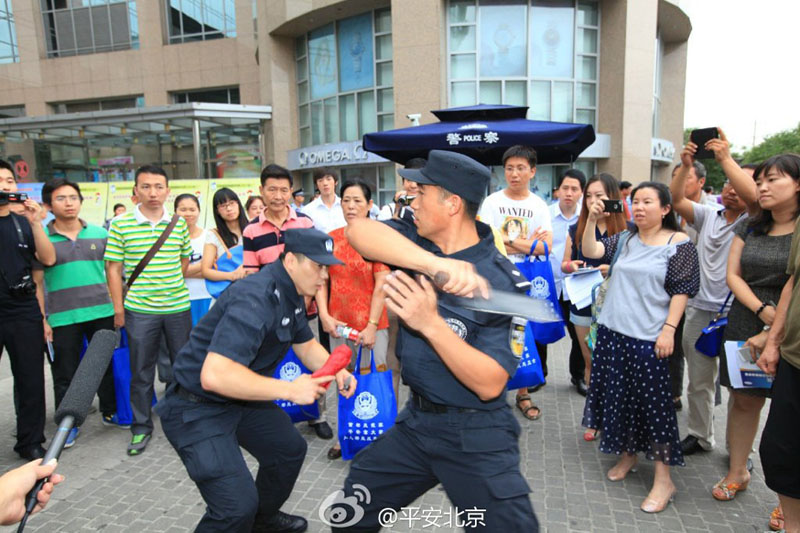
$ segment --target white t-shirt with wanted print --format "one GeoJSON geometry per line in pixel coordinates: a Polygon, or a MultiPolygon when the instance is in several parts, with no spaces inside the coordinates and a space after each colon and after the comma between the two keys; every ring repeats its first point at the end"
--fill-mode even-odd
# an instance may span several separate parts
{"type": "MultiPolygon", "coordinates": [[[[549,209],[545,201],[530,191],[527,198],[522,200],[515,200],[508,197],[503,189],[490,195],[484,201],[479,212],[480,220],[498,230],[502,235],[504,240],[519,237],[526,239],[530,239],[535,231],[540,228],[544,230],[552,231],[552,227],[549,209]]],[[[515,263],[524,260],[525,254],[509,254],[509,259],[515,263]]]]}

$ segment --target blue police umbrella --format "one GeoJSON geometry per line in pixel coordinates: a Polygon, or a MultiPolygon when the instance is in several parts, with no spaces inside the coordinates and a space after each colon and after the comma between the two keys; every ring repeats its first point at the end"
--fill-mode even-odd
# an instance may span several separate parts
{"type": "Polygon", "coordinates": [[[537,150],[538,164],[571,163],[596,139],[592,125],[530,120],[525,118],[528,106],[494,105],[481,105],[432,111],[441,122],[425,125],[366,134],[363,138],[363,149],[402,164],[412,158],[426,156],[431,149],[449,150],[465,154],[486,165],[502,165],[502,155],[509,147],[519,144],[531,146],[537,150]]]}

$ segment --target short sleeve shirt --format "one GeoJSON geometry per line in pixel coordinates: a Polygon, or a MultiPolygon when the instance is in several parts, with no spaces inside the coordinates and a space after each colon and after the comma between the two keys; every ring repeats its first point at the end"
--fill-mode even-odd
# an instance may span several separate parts
{"type": "MultiPolygon", "coordinates": [[[[512,240],[519,237],[529,240],[535,231],[540,228],[548,231],[552,230],[552,225],[549,208],[545,202],[535,194],[531,192],[525,200],[514,200],[508,197],[504,191],[498,191],[488,196],[484,201],[480,209],[480,220],[499,230],[504,238],[512,240]]],[[[526,254],[509,254],[509,259],[515,263],[523,261],[526,254]]]]}
{"type": "Polygon", "coordinates": [[[31,226],[25,217],[10,212],[8,216],[0,217],[0,241],[3,251],[0,255],[0,269],[2,273],[0,280],[0,320],[41,320],[42,316],[35,295],[22,298],[11,297],[8,286],[17,284],[25,274],[32,270],[35,259],[35,242],[31,226]],[[22,239],[20,239],[12,216],[16,219],[22,234],[22,239]]]}
{"type": "Polygon", "coordinates": [[[290,205],[288,217],[279,228],[267,219],[265,212],[248,224],[243,232],[243,264],[246,269],[253,270],[258,269],[277,260],[284,247],[284,241],[283,232],[289,229],[303,229],[313,227],[313,220],[306,215],[297,211],[290,205]]]}
{"type": "MultiPolygon", "coordinates": [[[[350,244],[345,235],[344,228],[340,228],[329,233],[334,242],[334,255],[346,264],[342,265],[333,265],[329,267],[330,286],[329,295],[329,313],[335,318],[360,331],[368,325],[373,292],[375,287],[375,274],[389,271],[388,267],[382,263],[366,261],[350,244]]],[[[388,320],[385,306],[378,321],[378,329],[388,329],[388,320]]]]}
{"type": "MultiPolygon", "coordinates": [[[[149,314],[165,314],[181,312],[190,309],[189,294],[182,272],[182,258],[191,258],[193,252],[187,225],[183,218],[179,218],[174,228],[167,239],[130,288],[125,299],[124,306],[126,310],[149,314]]],[[[131,275],[136,266],[170,223],[170,218],[164,209],[164,215],[158,222],[154,223],[144,217],[137,206],[132,212],[126,213],[112,220],[109,230],[104,260],[112,262],[123,262],[126,279],[131,275]]]]}
{"type": "MultiPolygon", "coordinates": [[[[450,406],[483,410],[492,410],[505,406],[505,393],[490,401],[481,401],[477,395],[457,380],[438,355],[420,335],[400,324],[396,351],[401,363],[403,380],[416,392],[433,402],[450,406]]],[[[512,350],[511,334],[513,326],[511,316],[484,313],[460,308],[447,294],[439,294],[438,311],[453,331],[468,344],[492,358],[511,376],[515,374],[521,355],[512,350]]],[[[480,222],[476,222],[480,243],[445,257],[473,263],[478,273],[487,279],[493,289],[523,293],[529,288],[528,280],[495,248],[491,228],[480,222]]],[[[445,258],[441,250],[430,241],[418,235],[415,226],[403,220],[394,219],[385,223],[426,250],[445,258]]]]}
{"type": "Polygon", "coordinates": [[[199,396],[221,402],[227,401],[224,397],[204,390],[200,384],[200,373],[208,352],[217,353],[245,366],[263,376],[270,377],[275,367],[283,358],[292,344],[300,344],[311,340],[313,336],[309,328],[303,300],[280,261],[276,261],[259,272],[239,281],[223,292],[215,304],[193,329],[188,342],[179,352],[174,363],[175,378],[181,387],[199,396]]]}
{"type": "Polygon", "coordinates": [[[800,368],[800,218],[798,220],[792,240],[789,259],[786,274],[794,277],[794,284],[787,314],[785,330],[785,337],[781,345],[781,354],[784,359],[796,368],[800,368]]]}
{"type": "Polygon", "coordinates": [[[701,310],[717,312],[727,297],[729,289],[727,285],[727,260],[734,235],[734,229],[739,221],[748,216],[744,213],[732,223],[728,223],[723,211],[714,206],[703,203],[692,202],[694,222],[690,225],[697,233],[696,245],[700,267],[700,288],[698,294],[689,301],[688,305],[701,310]]]}

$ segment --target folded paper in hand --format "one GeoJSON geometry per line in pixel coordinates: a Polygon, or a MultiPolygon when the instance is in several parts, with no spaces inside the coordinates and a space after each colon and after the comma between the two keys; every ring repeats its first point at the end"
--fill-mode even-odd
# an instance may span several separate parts
{"type": "Polygon", "coordinates": [[[564,281],[564,287],[567,293],[569,299],[578,309],[582,309],[592,304],[592,288],[603,281],[603,277],[599,269],[583,269],[565,276],[564,281]]]}

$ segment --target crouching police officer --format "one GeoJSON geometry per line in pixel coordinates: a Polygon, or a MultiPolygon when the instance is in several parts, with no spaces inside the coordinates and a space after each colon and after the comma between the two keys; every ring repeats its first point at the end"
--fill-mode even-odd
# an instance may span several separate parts
{"type": "Polygon", "coordinates": [[[450,277],[439,295],[428,278],[401,271],[391,273],[384,288],[388,308],[399,316],[402,322],[397,343],[397,354],[402,363],[402,377],[412,390],[408,404],[398,417],[394,426],[354,458],[343,490],[327,501],[320,514],[336,529],[355,531],[378,531],[392,516],[383,509],[400,510],[440,482],[457,511],[451,509],[449,526],[500,532],[539,531],[529,496],[530,488],[520,472],[518,438],[521,429],[505,399],[507,381],[516,371],[522,349],[511,318],[467,310],[456,306],[451,295],[487,294],[486,281],[498,290],[523,292],[529,283],[495,247],[490,227],[474,219],[491,177],[487,169],[464,154],[431,150],[426,166],[417,170],[398,170],[401,176],[421,185],[413,204],[416,221],[392,220],[383,224],[365,219],[350,224],[346,233],[351,244],[362,256],[432,277],[441,271],[450,277]]]}
{"type": "MultiPolygon", "coordinates": [[[[313,229],[295,229],[284,232],[285,248],[280,260],[231,286],[192,331],[189,341],[178,354],[174,366],[174,382],[157,408],[165,434],[178,453],[192,479],[197,485],[207,505],[206,512],[195,531],[258,532],[300,532],[308,527],[305,519],[280,512],[280,508],[291,493],[305,456],[307,445],[286,414],[272,401],[281,398],[303,405],[311,404],[326,391],[322,386],[334,378],[302,375],[293,382],[285,382],[268,377],[291,347],[309,369],[316,370],[324,364],[329,355],[314,338],[307,324],[304,297],[314,295],[327,278],[327,266],[342,263],[333,257],[333,240],[325,234],[313,229]],[[257,459],[260,468],[254,481],[238,446],[245,449],[257,459]]],[[[343,369],[335,377],[339,389],[346,398],[353,395],[356,381],[343,369]]]]}

